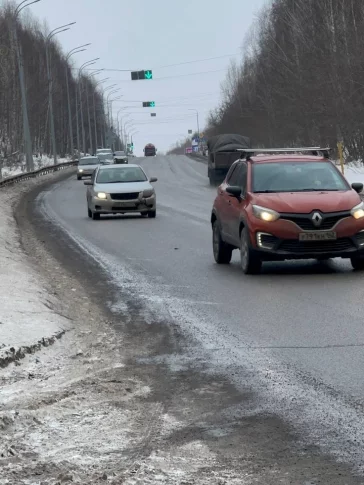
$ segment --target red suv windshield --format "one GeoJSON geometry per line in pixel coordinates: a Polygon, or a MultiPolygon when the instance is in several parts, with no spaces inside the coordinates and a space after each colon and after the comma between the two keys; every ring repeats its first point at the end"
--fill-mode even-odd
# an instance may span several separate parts
{"type": "Polygon", "coordinates": [[[252,184],[253,192],[259,193],[322,191],[343,191],[350,190],[350,187],[331,162],[293,162],[286,161],[282,162],[257,163],[252,165],[252,184]]]}

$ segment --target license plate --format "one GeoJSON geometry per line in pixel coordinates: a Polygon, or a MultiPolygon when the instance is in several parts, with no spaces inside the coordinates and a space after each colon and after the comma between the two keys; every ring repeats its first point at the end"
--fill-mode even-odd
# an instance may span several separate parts
{"type": "Polygon", "coordinates": [[[131,208],[133,208],[137,206],[137,204],[136,203],[126,202],[115,202],[112,204],[116,207],[131,208]]]}
{"type": "Polygon", "coordinates": [[[319,241],[332,240],[336,240],[337,236],[336,232],[330,231],[326,232],[320,232],[300,233],[299,236],[299,240],[302,241],[319,241]]]}

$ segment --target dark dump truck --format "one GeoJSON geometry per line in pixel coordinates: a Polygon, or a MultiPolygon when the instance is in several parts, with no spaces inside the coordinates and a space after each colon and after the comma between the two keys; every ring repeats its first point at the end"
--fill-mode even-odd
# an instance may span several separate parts
{"type": "Polygon", "coordinates": [[[144,154],[146,157],[149,156],[155,156],[157,151],[156,147],[151,143],[150,143],[146,145],[144,149],[144,154]]]}
{"type": "Polygon", "coordinates": [[[210,181],[210,185],[215,185],[223,181],[231,166],[236,160],[240,158],[241,152],[238,152],[237,150],[251,147],[250,139],[245,136],[237,134],[222,134],[210,138],[207,143],[208,151],[209,155],[208,160],[208,176],[210,181]]]}

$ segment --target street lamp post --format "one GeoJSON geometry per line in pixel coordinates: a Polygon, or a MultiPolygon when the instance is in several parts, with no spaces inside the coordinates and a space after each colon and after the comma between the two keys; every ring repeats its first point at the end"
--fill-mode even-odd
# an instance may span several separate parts
{"type": "Polygon", "coordinates": [[[111,78],[106,78],[102,80],[97,82],[95,85],[94,91],[93,94],[93,105],[94,115],[95,141],[95,149],[97,149],[98,145],[97,125],[96,106],[95,98],[96,94],[96,89],[97,87],[105,82],[111,78]]]}
{"type": "MultiPolygon", "coordinates": [[[[117,84],[113,84],[105,88],[102,92],[102,104],[104,111],[105,109],[105,92],[111,90],[109,89],[113,89],[117,84]]],[[[106,114],[106,110],[104,113],[104,134],[103,132],[104,138],[104,145],[106,148],[107,140],[107,127],[106,114]]]]}
{"type": "Polygon", "coordinates": [[[107,146],[108,145],[110,145],[109,141],[110,136],[109,136],[111,124],[110,123],[109,101],[110,96],[120,91],[120,88],[116,88],[118,89],[114,89],[108,93],[106,104],[107,114],[107,121],[106,125],[108,125],[107,132],[105,132],[105,137],[107,146]]]}
{"type": "MultiPolygon", "coordinates": [[[[85,47],[91,45],[90,43],[75,48],[70,51],[69,52],[66,57],[66,82],[67,94],[68,106],[69,128],[69,147],[70,153],[73,157],[74,151],[73,131],[72,120],[72,111],[71,106],[69,86],[68,69],[68,61],[74,54],[85,51],[85,47]]],[[[78,118],[78,114],[76,109],[76,119],[78,118]]],[[[77,89],[75,94],[77,95],[77,89]]],[[[75,105],[77,106],[77,100],[75,105]]],[[[77,124],[78,126],[78,121],[77,124]]],[[[78,142],[79,144],[79,139],[78,142]]]]}
{"type": "MultiPolygon", "coordinates": [[[[112,127],[113,123],[112,110],[112,105],[113,101],[115,101],[119,99],[121,99],[122,95],[120,96],[119,96],[110,100],[109,103],[110,108],[109,113],[110,124],[112,127]]],[[[112,148],[114,151],[114,142],[112,142],[112,148]]]]}
{"type": "Polygon", "coordinates": [[[51,73],[50,63],[49,48],[49,43],[52,38],[56,35],[62,32],[69,30],[69,27],[75,24],[77,22],[73,22],[68,24],[61,26],[51,31],[46,38],[45,42],[46,52],[47,74],[48,80],[49,102],[50,121],[51,133],[52,145],[54,162],[55,166],[57,163],[57,153],[55,131],[54,117],[53,104],[53,79],[51,73]]]}
{"type": "Polygon", "coordinates": [[[17,7],[14,13],[12,30],[17,56],[21,94],[22,103],[23,125],[24,148],[25,150],[27,172],[32,171],[34,168],[33,153],[28,114],[27,97],[25,85],[24,66],[22,48],[18,40],[17,24],[17,20],[21,11],[25,8],[40,1],[41,0],[34,0],[27,4],[28,0],[23,0],[17,7]]]}
{"type": "Polygon", "coordinates": [[[81,79],[82,70],[89,66],[95,64],[98,59],[100,58],[96,58],[86,62],[80,67],[78,75],[79,100],[80,104],[81,126],[82,132],[82,136],[83,152],[85,155],[86,151],[86,144],[85,131],[83,114],[82,103],[81,79]]]}

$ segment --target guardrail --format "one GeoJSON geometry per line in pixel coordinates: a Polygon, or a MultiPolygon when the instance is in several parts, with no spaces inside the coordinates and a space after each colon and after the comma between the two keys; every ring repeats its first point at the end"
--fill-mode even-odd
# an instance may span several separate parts
{"type": "Polygon", "coordinates": [[[44,167],[40,169],[30,172],[23,173],[9,177],[3,178],[5,179],[0,180],[0,188],[5,186],[10,185],[33,178],[37,177],[62,170],[69,167],[78,165],[78,161],[71,161],[69,162],[65,162],[55,165],[44,167]]]}

